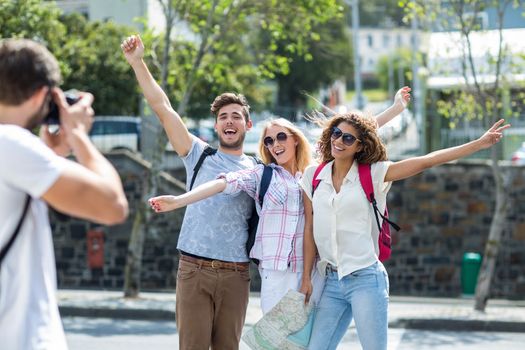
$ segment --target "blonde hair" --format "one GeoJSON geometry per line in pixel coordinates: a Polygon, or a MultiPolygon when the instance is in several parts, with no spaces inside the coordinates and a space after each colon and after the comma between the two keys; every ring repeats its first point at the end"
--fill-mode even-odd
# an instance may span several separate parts
{"type": "Polygon", "coordinates": [[[277,163],[269,150],[265,146],[263,141],[267,131],[270,126],[274,125],[286,128],[294,137],[297,142],[295,153],[295,159],[298,171],[304,172],[305,168],[312,163],[312,152],[310,144],[303,132],[288,120],[283,118],[269,120],[263,129],[259,142],[259,150],[263,163],[267,164],[272,163],[277,163]]]}
{"type": "Polygon", "coordinates": [[[377,122],[372,118],[364,115],[360,112],[354,111],[343,114],[336,114],[330,120],[320,113],[316,113],[315,117],[310,117],[309,120],[324,127],[322,134],[318,143],[318,152],[322,162],[328,162],[334,159],[331,153],[331,140],[332,128],[343,122],[347,123],[353,126],[359,134],[355,136],[360,140],[361,150],[354,156],[358,163],[371,164],[381,161],[387,160],[387,154],[385,146],[377,133],[377,122]]]}

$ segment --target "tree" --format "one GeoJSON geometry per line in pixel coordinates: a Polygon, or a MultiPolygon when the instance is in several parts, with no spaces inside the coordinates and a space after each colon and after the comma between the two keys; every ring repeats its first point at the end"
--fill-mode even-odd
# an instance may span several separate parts
{"type": "MultiPolygon", "coordinates": [[[[459,35],[458,44],[462,47],[461,73],[463,77],[464,85],[452,90],[448,91],[450,99],[438,102],[439,111],[444,115],[456,118],[463,118],[467,120],[480,120],[485,128],[506,114],[505,96],[509,94],[513,75],[524,67],[516,67],[512,62],[512,55],[505,43],[503,32],[505,15],[509,8],[523,5],[523,1],[507,0],[496,1],[490,0],[452,0],[447,2],[447,6],[439,7],[439,2],[420,1],[407,3],[406,7],[410,13],[415,13],[424,18],[436,20],[441,20],[438,24],[443,31],[456,31],[459,35]],[[497,15],[497,48],[494,53],[488,50],[483,54],[485,61],[481,62],[479,53],[474,53],[473,36],[482,33],[478,20],[480,12],[488,8],[494,9],[497,15]]],[[[490,294],[490,288],[508,209],[508,194],[510,190],[510,180],[501,170],[498,162],[501,151],[501,144],[491,148],[490,158],[496,193],[494,213],[490,227],[482,264],[477,283],[475,299],[475,310],[484,311],[490,294]]]]}
{"type": "MultiPolygon", "coordinates": [[[[181,82],[182,89],[175,92],[176,110],[183,117],[189,109],[194,92],[198,90],[201,82],[208,86],[217,84],[222,87],[232,85],[243,91],[243,83],[251,83],[274,77],[276,73],[287,73],[289,69],[289,54],[305,55],[309,50],[308,38],[316,33],[312,30],[317,23],[323,22],[343,11],[339,0],[292,0],[288,1],[270,0],[158,0],[163,9],[165,19],[168,26],[164,35],[164,50],[163,59],[154,63],[163,74],[162,84],[169,85],[170,79],[181,82]],[[187,25],[198,38],[194,44],[186,45],[185,58],[191,57],[186,66],[176,70],[178,74],[173,76],[170,63],[171,59],[177,61],[181,52],[174,51],[169,55],[171,47],[178,47],[177,40],[173,41],[172,28],[177,21],[187,25]],[[264,32],[268,39],[265,45],[259,45],[250,38],[259,31],[264,32]],[[283,53],[278,52],[278,43],[287,39],[289,43],[283,53]]],[[[140,273],[142,254],[142,246],[145,235],[145,225],[151,212],[146,205],[146,200],[156,193],[161,161],[167,139],[163,130],[159,127],[157,131],[158,144],[152,153],[150,173],[144,183],[142,203],[135,216],[128,252],[124,292],[126,296],[137,296],[140,289],[140,273]]]]}
{"type": "Polygon", "coordinates": [[[384,55],[378,60],[377,69],[377,75],[381,88],[388,92],[389,88],[389,84],[394,87],[404,86],[406,85],[410,86],[412,85],[408,78],[411,74],[411,64],[412,54],[409,49],[399,49],[389,56],[384,55]],[[389,65],[389,60],[392,65],[391,70],[393,77],[393,82],[390,82],[389,65]]]}
{"type": "MultiPolygon", "coordinates": [[[[343,16],[332,19],[328,22],[316,25],[315,31],[319,34],[309,38],[310,49],[308,55],[292,55],[288,74],[277,74],[278,92],[277,102],[279,110],[284,107],[284,111],[294,111],[304,109],[307,101],[307,97],[304,92],[312,93],[338,79],[347,79],[353,74],[352,53],[350,42],[350,37],[346,30],[343,16]]],[[[295,116],[291,113],[283,116],[293,120],[295,116]]],[[[288,43],[283,41],[280,45],[282,51],[288,43]]]]}
{"type": "Polygon", "coordinates": [[[130,32],[131,28],[110,22],[88,22],[81,14],[70,14],[60,18],[66,29],[64,40],[58,53],[60,59],[63,63],[63,89],[74,89],[92,92],[95,96],[94,109],[98,115],[138,115],[138,103],[140,96],[138,89],[135,84],[135,77],[129,70],[128,65],[122,59],[122,54],[118,48],[122,39],[130,32]]]}
{"type": "Polygon", "coordinates": [[[40,0],[22,0],[12,1],[0,0],[0,38],[27,38],[39,41],[46,46],[53,52],[60,46],[58,38],[64,37],[65,27],[60,21],[60,17],[61,11],[52,3],[44,3],[40,0]]]}
{"type": "Polygon", "coordinates": [[[16,1],[0,1],[0,36],[4,38],[13,37],[34,39],[44,44],[55,56],[59,62],[63,79],[63,88],[90,91],[95,95],[94,108],[97,114],[136,114],[140,94],[134,83],[135,78],[121,58],[121,52],[115,48],[119,46],[121,38],[131,29],[109,22],[89,22],[80,14],[63,15],[53,2],[38,0],[18,0],[16,1]]]}

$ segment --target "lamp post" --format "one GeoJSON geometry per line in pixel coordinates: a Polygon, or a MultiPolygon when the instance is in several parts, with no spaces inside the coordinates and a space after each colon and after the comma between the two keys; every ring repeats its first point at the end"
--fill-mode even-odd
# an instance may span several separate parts
{"type": "Polygon", "coordinates": [[[419,77],[419,66],[418,57],[419,47],[418,26],[418,22],[416,10],[414,9],[413,17],[411,23],[411,35],[412,57],[412,87],[414,106],[414,114],[418,130],[419,144],[419,150],[420,154],[426,154],[424,125],[423,114],[422,110],[423,106],[421,87],[421,83],[419,77]]]}
{"type": "Polygon", "coordinates": [[[356,104],[356,108],[360,110],[364,109],[364,99],[362,93],[361,70],[359,52],[359,0],[346,0],[347,4],[351,6],[352,10],[352,26],[353,48],[354,75],[355,98],[356,104]]]}

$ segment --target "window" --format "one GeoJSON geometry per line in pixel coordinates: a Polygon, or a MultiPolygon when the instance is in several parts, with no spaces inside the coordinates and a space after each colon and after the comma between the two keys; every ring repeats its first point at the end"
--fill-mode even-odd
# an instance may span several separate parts
{"type": "Polygon", "coordinates": [[[390,44],[390,38],[389,34],[383,34],[383,44],[384,48],[388,48],[390,44]]]}

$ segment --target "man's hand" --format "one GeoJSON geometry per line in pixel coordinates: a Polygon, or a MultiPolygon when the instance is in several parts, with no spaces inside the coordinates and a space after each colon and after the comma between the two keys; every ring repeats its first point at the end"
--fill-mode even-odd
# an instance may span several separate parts
{"type": "Polygon", "coordinates": [[[121,45],[121,48],[127,61],[132,67],[136,63],[142,61],[144,54],[144,46],[142,41],[139,35],[132,35],[124,40],[121,45]]]}
{"type": "Polygon", "coordinates": [[[404,110],[407,106],[410,101],[411,97],[410,93],[411,89],[410,87],[406,86],[405,86],[400,89],[399,89],[395,95],[394,102],[394,106],[395,106],[404,110]]]}
{"type": "Polygon", "coordinates": [[[54,88],[52,92],[52,97],[57,105],[59,110],[60,122],[58,133],[51,133],[46,125],[42,126],[40,133],[42,140],[56,153],[61,156],[68,156],[74,148],[75,137],[81,135],[86,137],[92,125],[93,121],[94,112],[91,106],[94,99],[93,95],[89,93],[83,92],[78,93],[79,100],[74,104],[70,106],[67,102],[64,93],[58,88],[54,88]]]}

